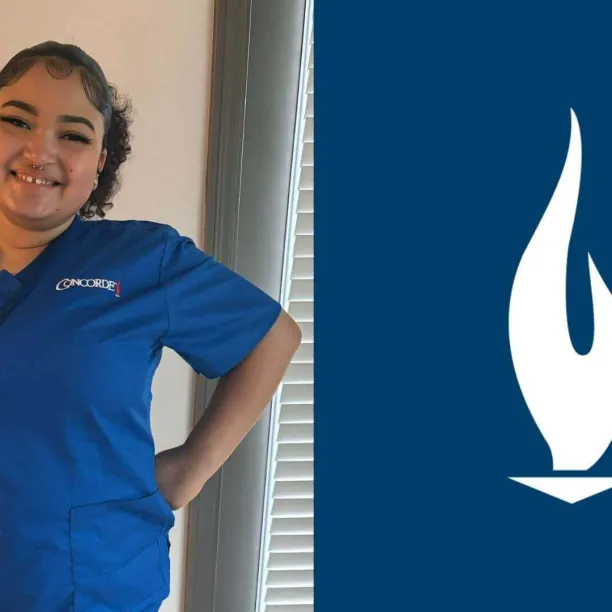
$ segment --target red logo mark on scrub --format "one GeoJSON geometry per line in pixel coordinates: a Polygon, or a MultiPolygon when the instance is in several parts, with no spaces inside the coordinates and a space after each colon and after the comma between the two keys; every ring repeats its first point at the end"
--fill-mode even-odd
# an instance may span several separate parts
{"type": "Polygon", "coordinates": [[[121,297],[121,281],[112,281],[105,279],[63,279],[57,284],[56,289],[58,291],[63,291],[75,287],[104,289],[115,293],[115,297],[121,297]]]}

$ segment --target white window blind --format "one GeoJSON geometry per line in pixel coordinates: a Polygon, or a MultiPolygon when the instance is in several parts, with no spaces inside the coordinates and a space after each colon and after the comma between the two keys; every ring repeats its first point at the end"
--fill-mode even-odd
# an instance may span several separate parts
{"type": "Polygon", "coordinates": [[[294,158],[288,230],[284,270],[283,305],[301,326],[303,339],[273,402],[273,406],[266,502],[263,527],[258,600],[258,612],[312,612],[314,596],[314,379],[314,87],[314,50],[312,30],[312,3],[306,21],[294,158]]]}

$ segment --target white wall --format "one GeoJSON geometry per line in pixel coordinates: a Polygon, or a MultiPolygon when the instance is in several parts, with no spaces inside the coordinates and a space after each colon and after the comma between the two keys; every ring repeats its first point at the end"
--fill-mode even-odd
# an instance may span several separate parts
{"type": "MultiPolygon", "coordinates": [[[[23,0],[19,4],[10,5],[5,1],[5,18],[10,16],[10,26],[3,28],[0,40],[0,62],[3,66],[21,48],[51,39],[80,45],[101,64],[109,80],[131,96],[135,107],[133,131],[133,155],[124,172],[124,186],[116,200],[116,208],[108,217],[116,219],[146,219],[170,224],[202,245],[203,199],[208,132],[209,94],[212,48],[213,0],[146,0],[108,0],[104,2],[23,0]]],[[[190,370],[174,353],[167,352],[155,380],[152,422],[158,451],[183,443],[192,425],[194,396],[194,378],[190,370]]],[[[185,553],[186,512],[179,510],[172,536],[172,594],[162,608],[162,612],[182,612],[185,553]]]]}

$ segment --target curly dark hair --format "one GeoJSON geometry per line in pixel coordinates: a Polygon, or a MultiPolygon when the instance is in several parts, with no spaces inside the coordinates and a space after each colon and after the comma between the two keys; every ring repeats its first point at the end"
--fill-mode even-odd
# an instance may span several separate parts
{"type": "Polygon", "coordinates": [[[76,69],[80,70],[80,74],[84,90],[89,100],[104,117],[104,134],[103,145],[107,150],[107,157],[105,165],[98,178],[98,185],[79,212],[80,216],[87,219],[96,217],[104,218],[106,212],[113,207],[112,199],[121,186],[120,168],[131,153],[130,132],[132,105],[128,97],[119,95],[116,87],[108,82],[100,65],[79,47],[74,45],[49,41],[21,51],[10,60],[0,72],[0,88],[13,84],[17,81],[38,62],[43,60],[50,75],[57,79],[66,78],[76,69]]]}

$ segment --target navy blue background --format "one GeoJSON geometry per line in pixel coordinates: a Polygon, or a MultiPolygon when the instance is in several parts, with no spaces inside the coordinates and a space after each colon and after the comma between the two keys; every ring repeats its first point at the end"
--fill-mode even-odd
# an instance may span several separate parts
{"type": "MultiPolygon", "coordinates": [[[[507,315],[511,288],[519,260],[546,208],[561,173],[569,141],[570,107],[577,113],[583,137],[582,186],[568,269],[568,312],[572,341],[581,354],[589,350],[594,332],[586,252],[590,252],[605,282],[612,288],[612,17],[577,3],[477,4],[439,3],[418,10],[397,4],[348,6],[319,2],[316,8],[317,199],[316,522],[317,607],[323,610],[612,610],[612,490],[572,506],[510,481],[509,476],[550,475],[551,456],[523,401],[510,358],[507,315]]],[[[610,449],[590,473],[612,476],[612,453],[610,449]]]]}

